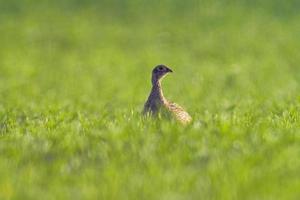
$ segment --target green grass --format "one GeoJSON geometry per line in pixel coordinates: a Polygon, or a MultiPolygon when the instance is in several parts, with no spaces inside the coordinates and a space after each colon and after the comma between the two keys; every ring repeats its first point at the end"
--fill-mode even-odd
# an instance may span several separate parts
{"type": "Polygon", "coordinates": [[[172,0],[91,1],[65,1],[1,0],[0,8],[0,199],[129,199],[151,199],[174,200],[188,199],[221,200],[260,199],[296,200],[300,198],[300,70],[299,66],[300,26],[299,1],[187,1],[172,0]],[[150,89],[150,72],[155,65],[161,63],[171,66],[175,72],[164,80],[165,95],[170,99],[184,106],[195,119],[192,125],[184,127],[174,122],[144,120],[139,116],[150,89]]]}

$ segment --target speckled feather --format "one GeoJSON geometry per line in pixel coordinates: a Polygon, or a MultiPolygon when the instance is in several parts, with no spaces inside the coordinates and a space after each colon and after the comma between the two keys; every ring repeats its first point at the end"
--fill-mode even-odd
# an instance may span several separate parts
{"type": "Polygon", "coordinates": [[[161,85],[161,81],[165,76],[168,72],[169,73],[173,71],[167,67],[163,65],[158,65],[153,69],[152,74],[152,89],[148,98],[144,106],[144,111],[142,112],[146,115],[149,115],[156,116],[163,112],[169,112],[166,114],[171,114],[175,119],[184,124],[189,124],[192,120],[191,116],[180,106],[175,103],[169,101],[164,97],[161,85]]]}

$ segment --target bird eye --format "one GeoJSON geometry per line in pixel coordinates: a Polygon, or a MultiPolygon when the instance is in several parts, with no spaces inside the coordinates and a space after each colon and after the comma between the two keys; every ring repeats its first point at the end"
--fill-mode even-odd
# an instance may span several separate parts
{"type": "Polygon", "coordinates": [[[163,67],[161,67],[157,68],[161,71],[163,70],[163,67]]]}

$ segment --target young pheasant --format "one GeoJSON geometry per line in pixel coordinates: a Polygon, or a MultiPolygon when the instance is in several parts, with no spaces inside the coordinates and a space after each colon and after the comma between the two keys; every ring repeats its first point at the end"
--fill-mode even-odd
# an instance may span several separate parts
{"type": "Polygon", "coordinates": [[[151,115],[156,116],[160,113],[165,113],[173,115],[175,118],[177,120],[184,124],[189,124],[192,120],[191,116],[181,107],[178,105],[169,101],[164,97],[161,84],[161,80],[169,73],[174,71],[164,65],[158,65],[153,69],[152,74],[152,89],[147,101],[144,106],[144,110],[143,113],[147,115],[151,115]]]}

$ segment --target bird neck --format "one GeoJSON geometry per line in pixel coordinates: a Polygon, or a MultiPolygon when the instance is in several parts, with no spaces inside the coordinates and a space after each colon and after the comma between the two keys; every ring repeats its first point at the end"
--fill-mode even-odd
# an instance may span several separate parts
{"type": "Polygon", "coordinates": [[[160,81],[155,81],[157,82],[153,82],[152,86],[151,95],[150,93],[151,98],[162,102],[165,103],[166,101],[166,100],[163,94],[161,83],[160,81]]]}

